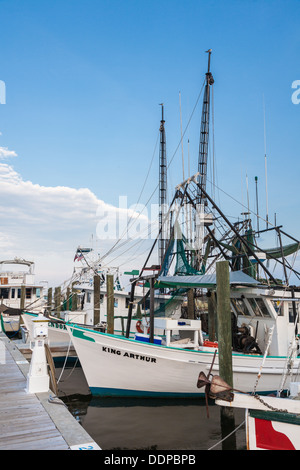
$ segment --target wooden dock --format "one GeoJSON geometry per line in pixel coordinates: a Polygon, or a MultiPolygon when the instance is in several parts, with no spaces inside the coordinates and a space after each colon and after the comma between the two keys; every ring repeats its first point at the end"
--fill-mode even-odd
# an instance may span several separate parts
{"type": "Polygon", "coordinates": [[[25,390],[27,382],[27,374],[29,370],[29,363],[14,344],[8,339],[4,333],[0,332],[0,450],[84,450],[88,449],[95,450],[100,448],[70,413],[64,404],[59,400],[51,399],[51,391],[46,393],[28,394],[25,390]]]}

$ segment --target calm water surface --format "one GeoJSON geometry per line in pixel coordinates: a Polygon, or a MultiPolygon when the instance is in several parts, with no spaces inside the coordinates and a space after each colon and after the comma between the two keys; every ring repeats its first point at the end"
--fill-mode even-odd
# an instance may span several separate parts
{"type": "MultiPolygon", "coordinates": [[[[213,450],[235,449],[240,450],[246,450],[245,433],[245,427],[243,426],[222,444],[221,419],[221,408],[212,401],[209,402],[209,419],[206,413],[205,399],[171,399],[105,398],[93,397],[90,393],[81,367],[70,365],[65,368],[58,384],[59,390],[59,396],[66,404],[70,411],[99,446],[104,450],[140,450],[207,450],[219,443],[213,450]]],[[[228,435],[231,430],[239,426],[244,420],[244,410],[234,410],[234,421],[229,429],[224,431],[224,435],[228,435]]],[[[62,370],[57,364],[56,369],[56,377],[60,376],[62,370]]]]}

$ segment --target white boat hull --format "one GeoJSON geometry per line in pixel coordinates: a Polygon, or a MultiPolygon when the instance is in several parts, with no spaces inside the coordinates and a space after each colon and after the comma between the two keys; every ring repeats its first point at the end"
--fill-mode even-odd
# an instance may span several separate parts
{"type": "Polygon", "coordinates": [[[8,316],[2,315],[4,330],[7,333],[15,333],[19,331],[20,327],[20,316],[8,316]]]}
{"type": "Polygon", "coordinates": [[[243,395],[235,392],[233,401],[229,402],[222,400],[216,400],[216,403],[221,406],[236,408],[244,408],[246,412],[246,441],[248,450],[300,450],[300,403],[299,399],[271,397],[264,397],[262,401],[258,401],[254,396],[243,395]]]}
{"type": "MultiPolygon", "coordinates": [[[[50,343],[64,343],[62,342],[69,343],[70,341],[70,337],[66,328],[64,322],[55,322],[49,321],[48,326],[48,339],[50,343]]],[[[32,325],[32,320],[38,317],[39,315],[27,312],[22,312],[22,316],[25,326],[28,331],[29,335],[29,340],[32,333],[33,323],[32,325]]]]}
{"type": "MultiPolygon", "coordinates": [[[[198,390],[197,385],[198,376],[201,371],[207,374],[213,361],[214,349],[210,348],[203,350],[187,350],[146,343],[125,338],[98,332],[76,326],[66,325],[84,372],[91,391],[94,395],[109,396],[166,396],[195,397],[204,395],[204,388],[198,390]]],[[[234,388],[246,392],[252,391],[262,360],[262,356],[238,354],[233,354],[233,372],[234,388]]],[[[257,387],[259,393],[274,391],[279,387],[286,358],[277,358],[271,357],[266,359],[265,366],[257,387]]],[[[215,360],[215,364],[212,371],[213,375],[219,375],[218,354],[215,360]]],[[[296,370],[298,366],[297,360],[294,365],[296,370]]]]}
{"type": "MultiPolygon", "coordinates": [[[[70,343],[70,337],[65,325],[66,324],[64,321],[58,322],[53,320],[53,321],[49,320],[48,327],[48,338],[50,343],[70,343]]],[[[22,312],[22,316],[25,326],[28,331],[30,337],[30,333],[32,330],[32,320],[38,316],[38,314],[27,312],[22,312]]],[[[135,329],[136,321],[132,324],[135,329]]],[[[134,336],[133,329],[131,331],[131,335],[134,336]]]]}

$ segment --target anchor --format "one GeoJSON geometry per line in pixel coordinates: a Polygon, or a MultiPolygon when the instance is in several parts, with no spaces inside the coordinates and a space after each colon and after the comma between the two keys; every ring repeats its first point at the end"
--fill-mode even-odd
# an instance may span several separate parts
{"type": "Polygon", "coordinates": [[[215,359],[216,355],[216,350],[207,376],[202,370],[199,374],[197,384],[197,388],[201,388],[205,386],[205,396],[206,404],[207,418],[209,418],[208,398],[214,399],[219,398],[226,401],[230,402],[234,400],[234,395],[232,389],[221,377],[217,375],[213,376],[211,373],[212,369],[215,359]],[[210,380],[210,375],[212,377],[210,380]]]}

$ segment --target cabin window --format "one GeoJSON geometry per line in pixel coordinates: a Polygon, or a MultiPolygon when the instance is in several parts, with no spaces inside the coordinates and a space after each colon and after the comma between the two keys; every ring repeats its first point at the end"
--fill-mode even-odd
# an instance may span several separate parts
{"type": "Polygon", "coordinates": [[[148,297],[147,299],[143,299],[143,301],[141,305],[141,308],[144,310],[150,310],[150,300],[148,297]]]}
{"type": "Polygon", "coordinates": [[[9,288],[1,288],[0,293],[0,297],[3,299],[8,299],[9,297],[9,288]]]}
{"type": "Polygon", "coordinates": [[[40,288],[36,288],[36,297],[39,298],[40,298],[40,288]]]}
{"type": "Polygon", "coordinates": [[[114,307],[117,308],[118,306],[118,299],[114,298],[114,307]]]}
{"type": "Polygon", "coordinates": [[[236,310],[237,315],[245,315],[250,316],[250,314],[246,305],[242,299],[231,299],[235,312],[236,310]]]}
{"type": "Polygon", "coordinates": [[[19,300],[21,297],[21,288],[18,288],[18,296],[17,296],[19,300]]]}
{"type": "Polygon", "coordinates": [[[104,294],[100,294],[100,304],[103,304],[104,300],[104,294]]]}
{"type": "Polygon", "coordinates": [[[14,299],[15,297],[15,288],[12,288],[11,291],[11,299],[14,299]]]}
{"type": "MultiPolygon", "coordinates": [[[[293,302],[288,302],[288,306],[289,320],[290,323],[294,323],[294,317],[293,302]]],[[[296,305],[295,311],[295,315],[296,313],[296,316],[299,311],[299,302],[295,302],[295,307],[296,305]]]]}
{"type": "Polygon", "coordinates": [[[87,291],[89,292],[86,292],[86,301],[87,303],[91,303],[91,292],[87,291]]]}
{"type": "Polygon", "coordinates": [[[257,298],[256,301],[259,307],[261,312],[262,312],[263,316],[268,317],[270,317],[271,316],[265,303],[263,299],[259,298],[257,298]]]}
{"type": "Polygon", "coordinates": [[[272,304],[278,316],[283,316],[283,302],[279,300],[272,300],[272,304]]]}
{"type": "Polygon", "coordinates": [[[251,307],[253,311],[256,316],[262,316],[262,312],[260,311],[259,307],[256,302],[254,298],[249,298],[246,300],[248,300],[251,307]]]}
{"type": "Polygon", "coordinates": [[[27,299],[31,299],[31,296],[32,292],[31,288],[26,288],[25,294],[26,298],[27,299]]]}
{"type": "MultiPolygon", "coordinates": [[[[129,296],[128,298],[127,296],[125,303],[125,308],[129,308],[130,300],[129,296]]],[[[133,304],[133,310],[137,307],[135,306],[137,305],[133,304]]]]}
{"type": "Polygon", "coordinates": [[[259,298],[253,299],[255,298],[249,298],[248,300],[255,315],[257,316],[261,316],[270,317],[270,314],[263,300],[259,298]]]}

